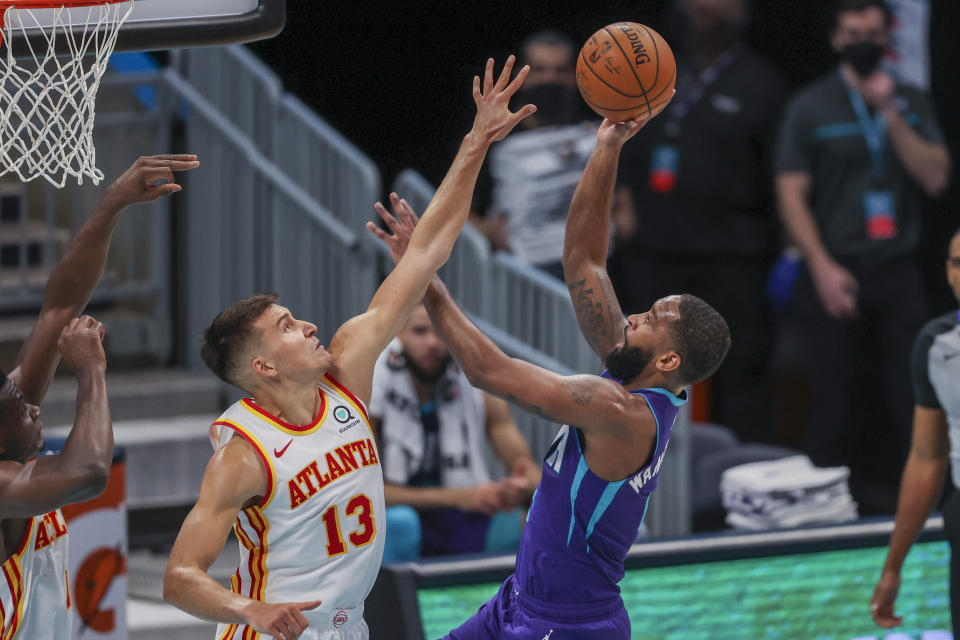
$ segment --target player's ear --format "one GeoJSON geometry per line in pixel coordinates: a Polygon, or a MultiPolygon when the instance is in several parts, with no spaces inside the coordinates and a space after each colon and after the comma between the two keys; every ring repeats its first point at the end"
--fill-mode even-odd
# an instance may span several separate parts
{"type": "Polygon", "coordinates": [[[258,356],[253,358],[251,365],[254,371],[260,376],[271,377],[275,376],[277,373],[276,367],[270,362],[260,356],[258,356]]]}
{"type": "Polygon", "coordinates": [[[678,370],[682,363],[682,358],[675,350],[670,350],[657,357],[656,364],[658,371],[665,373],[672,373],[678,370]]]}

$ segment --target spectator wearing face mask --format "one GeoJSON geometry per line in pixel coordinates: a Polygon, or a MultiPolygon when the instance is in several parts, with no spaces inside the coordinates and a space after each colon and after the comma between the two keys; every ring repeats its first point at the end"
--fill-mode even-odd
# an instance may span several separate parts
{"type": "Polygon", "coordinates": [[[784,85],[771,65],[740,41],[750,10],[747,0],[676,0],[668,11],[664,25],[678,62],[677,94],[665,111],[624,147],[614,206],[616,242],[609,269],[616,289],[628,308],[643,309],[670,292],[685,291],[709,301],[730,325],[732,343],[728,358],[712,380],[712,420],[730,428],[745,442],[769,441],[772,437],[768,374],[772,326],[763,300],[765,279],[779,246],[770,167],[775,133],[786,95],[784,85]]]}
{"type": "Polygon", "coordinates": [[[912,340],[925,320],[926,302],[914,254],[920,235],[921,198],[938,196],[947,186],[951,162],[927,94],[898,83],[883,67],[882,60],[890,40],[891,12],[882,0],[838,0],[830,40],[841,59],[839,67],[802,91],[790,103],[781,126],[776,159],[776,187],[781,218],[792,240],[802,253],[806,265],[795,285],[794,304],[804,335],[811,400],[805,437],[805,450],[818,466],[851,465],[851,488],[864,513],[891,513],[895,505],[897,480],[907,454],[912,404],[908,366],[912,340]],[[864,420],[863,398],[870,389],[883,401],[886,421],[864,420]]]}
{"type": "Polygon", "coordinates": [[[489,239],[493,249],[511,252],[522,261],[536,266],[558,277],[562,274],[561,259],[566,215],[577,183],[595,144],[599,119],[586,113],[576,84],[575,69],[577,48],[569,37],[557,31],[547,30],[533,33],[521,45],[520,63],[530,65],[530,71],[521,90],[515,96],[516,105],[537,104],[537,111],[492,150],[478,183],[474,221],[489,239]]]}

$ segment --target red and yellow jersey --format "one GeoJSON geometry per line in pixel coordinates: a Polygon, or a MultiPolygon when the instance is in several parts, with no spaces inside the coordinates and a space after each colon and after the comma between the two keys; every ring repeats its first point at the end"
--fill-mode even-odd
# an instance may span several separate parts
{"type": "Polygon", "coordinates": [[[71,604],[68,570],[68,535],[64,517],[59,509],[43,515],[29,518],[24,537],[15,553],[0,565],[0,614],[2,621],[0,640],[29,640],[42,638],[52,640],[68,640],[71,636],[71,604]]]}
{"type": "MultiPolygon", "coordinates": [[[[241,511],[233,528],[240,543],[241,562],[232,579],[232,590],[249,598],[270,602],[297,602],[321,600],[323,604],[315,610],[303,612],[312,627],[346,629],[361,621],[363,603],[377,576],[383,554],[385,509],[383,479],[377,450],[365,405],[329,375],[318,387],[322,406],[313,423],[303,426],[292,426],[271,415],[248,398],[234,404],[211,426],[211,439],[216,449],[225,445],[231,437],[242,437],[254,448],[268,472],[267,494],[257,505],[241,511]]],[[[218,629],[216,640],[253,640],[261,636],[246,626],[221,624],[218,629]]]]}

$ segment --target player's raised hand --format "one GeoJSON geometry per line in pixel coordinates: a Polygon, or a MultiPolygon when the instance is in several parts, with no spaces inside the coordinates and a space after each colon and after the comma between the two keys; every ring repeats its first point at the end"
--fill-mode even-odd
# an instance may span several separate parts
{"type": "Polygon", "coordinates": [[[320,605],[321,601],[289,603],[268,603],[257,601],[251,601],[244,609],[244,617],[249,625],[259,632],[270,635],[277,640],[295,640],[310,626],[301,611],[314,609],[320,605]]]}
{"type": "Polygon", "coordinates": [[[196,155],[159,155],[141,157],[125,172],[107,188],[104,198],[105,202],[120,208],[136,203],[153,201],[162,196],[181,191],[181,186],[176,183],[174,173],[193,169],[200,165],[196,155]]]}
{"type": "Polygon", "coordinates": [[[875,588],[870,605],[872,617],[876,624],[885,628],[891,628],[902,624],[902,617],[894,614],[893,608],[898,592],[900,584],[900,576],[892,572],[884,571],[875,588]]]}
{"type": "Polygon", "coordinates": [[[386,244],[390,251],[395,264],[399,263],[407,248],[414,229],[418,221],[418,217],[406,201],[402,199],[395,193],[390,193],[390,202],[395,214],[391,214],[379,201],[373,206],[387,227],[393,233],[388,233],[372,222],[367,222],[366,226],[369,231],[386,244]]]}
{"type": "MultiPolygon", "coordinates": [[[[632,137],[651,120],[664,110],[669,103],[669,100],[659,105],[650,112],[643,114],[635,119],[616,123],[604,119],[598,131],[598,142],[606,146],[619,147],[632,137]]],[[[673,94],[677,93],[673,89],[673,94]]]]}
{"type": "Polygon", "coordinates": [[[479,76],[475,76],[473,82],[473,97],[477,107],[477,112],[473,126],[472,132],[481,136],[483,140],[493,142],[504,138],[519,122],[536,112],[536,105],[529,104],[514,112],[509,111],[509,101],[521,86],[529,71],[529,65],[523,67],[512,81],[510,79],[515,61],[515,56],[511,54],[508,58],[498,79],[494,83],[494,59],[488,59],[482,82],[479,76]]]}
{"type": "Polygon", "coordinates": [[[58,342],[58,348],[65,362],[76,372],[95,370],[102,372],[106,370],[106,359],[102,343],[105,332],[103,324],[91,317],[85,315],[78,318],[74,318],[62,329],[58,342]]]}

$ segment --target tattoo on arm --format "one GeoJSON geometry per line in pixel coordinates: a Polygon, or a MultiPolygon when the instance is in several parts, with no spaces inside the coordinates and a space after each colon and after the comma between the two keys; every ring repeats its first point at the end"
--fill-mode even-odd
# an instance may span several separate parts
{"type": "Polygon", "coordinates": [[[600,384],[597,380],[588,379],[579,381],[566,380],[562,381],[564,385],[570,393],[575,404],[582,406],[588,406],[592,400],[600,384]]]}
{"type": "Polygon", "coordinates": [[[603,296],[606,301],[611,324],[617,318],[623,318],[623,313],[619,301],[613,288],[611,280],[607,277],[601,277],[599,281],[603,296]]]}
{"type": "Polygon", "coordinates": [[[585,278],[569,285],[571,297],[582,333],[594,349],[603,358],[615,340],[614,333],[617,328],[613,326],[617,318],[622,317],[618,301],[608,278],[599,278],[600,292],[599,300],[595,295],[593,287],[587,288],[585,278]]]}
{"type": "Polygon", "coordinates": [[[544,412],[542,408],[527,402],[519,398],[512,394],[508,394],[505,400],[510,403],[522,409],[546,420],[554,422],[560,422],[560,421],[544,412]]]}

